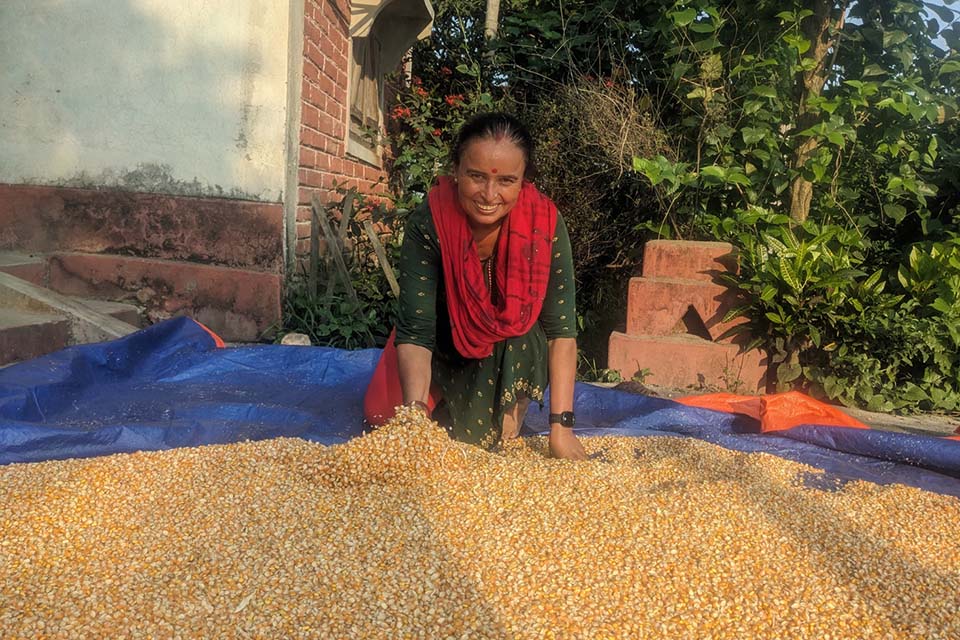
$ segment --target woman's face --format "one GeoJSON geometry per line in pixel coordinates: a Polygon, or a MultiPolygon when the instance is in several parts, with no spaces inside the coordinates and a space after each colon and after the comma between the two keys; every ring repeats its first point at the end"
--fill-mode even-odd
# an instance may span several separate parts
{"type": "Polygon", "coordinates": [[[476,230],[499,224],[515,205],[521,191],[526,164],[522,149],[507,137],[498,138],[476,138],[465,146],[455,170],[459,202],[467,216],[469,225],[476,230]]]}

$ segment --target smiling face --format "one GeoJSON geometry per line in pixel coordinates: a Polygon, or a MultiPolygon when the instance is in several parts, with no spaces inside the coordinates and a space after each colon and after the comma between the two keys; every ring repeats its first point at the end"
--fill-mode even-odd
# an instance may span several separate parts
{"type": "Polygon", "coordinates": [[[499,224],[515,205],[520,194],[526,167],[524,151],[507,137],[494,138],[476,138],[465,146],[455,169],[459,203],[466,214],[472,230],[479,231],[499,224]]]}

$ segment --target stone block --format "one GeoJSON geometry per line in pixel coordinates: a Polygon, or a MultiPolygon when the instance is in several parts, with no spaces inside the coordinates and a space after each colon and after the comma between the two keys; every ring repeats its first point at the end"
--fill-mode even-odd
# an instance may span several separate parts
{"type": "Polygon", "coordinates": [[[656,240],[645,243],[642,274],[646,278],[672,278],[697,280],[711,282],[719,272],[737,272],[737,260],[734,247],[730,243],[666,240],[656,240]]]}
{"type": "Polygon", "coordinates": [[[69,344],[70,334],[70,323],[66,318],[57,315],[0,308],[0,366],[31,359],[64,348],[69,344]]]}
{"type": "Polygon", "coordinates": [[[187,315],[204,324],[227,341],[256,341],[281,319],[281,279],[279,274],[189,263],[108,255],[72,254],[57,254],[50,257],[49,281],[51,288],[64,294],[126,302],[137,302],[144,307],[147,319],[154,322],[180,315],[187,315]]]}
{"type": "Polygon", "coordinates": [[[690,335],[657,336],[643,335],[630,335],[614,331],[609,338],[608,367],[618,371],[624,379],[631,379],[639,370],[648,369],[650,373],[646,381],[655,385],[680,389],[690,388],[718,390],[745,393],[764,392],[766,385],[766,356],[759,349],[740,354],[738,345],[731,343],[717,343],[690,335]]]}
{"type": "Polygon", "coordinates": [[[635,277],[630,280],[628,291],[626,333],[633,335],[657,335],[690,334],[715,341],[730,328],[745,321],[738,319],[727,322],[722,321],[726,313],[737,305],[737,295],[725,287],[708,281],[660,277],[653,279],[645,277],[635,277]]]}

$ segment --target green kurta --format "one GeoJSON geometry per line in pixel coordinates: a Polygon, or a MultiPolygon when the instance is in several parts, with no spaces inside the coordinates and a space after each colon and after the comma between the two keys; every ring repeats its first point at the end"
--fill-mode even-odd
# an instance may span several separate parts
{"type": "Polygon", "coordinates": [[[448,310],[439,242],[429,207],[425,204],[411,213],[406,223],[400,261],[400,304],[396,343],[420,345],[432,351],[432,381],[442,392],[451,424],[446,425],[455,439],[492,447],[500,438],[503,414],[523,395],[542,403],[544,391],[549,381],[547,340],[577,336],[574,272],[569,238],[562,217],[558,215],[552,255],[551,272],[543,307],[538,320],[527,334],[504,340],[494,345],[493,354],[483,359],[467,359],[460,355],[454,346],[448,310]]]}

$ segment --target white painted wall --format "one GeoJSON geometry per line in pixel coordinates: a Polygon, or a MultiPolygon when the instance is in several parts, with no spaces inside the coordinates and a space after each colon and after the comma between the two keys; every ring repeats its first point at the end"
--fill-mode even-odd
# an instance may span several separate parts
{"type": "Polygon", "coordinates": [[[284,148],[287,90],[289,2],[274,0],[0,0],[0,183],[76,186],[119,186],[141,191],[195,195],[216,195],[280,202],[284,185],[284,148]]]}

